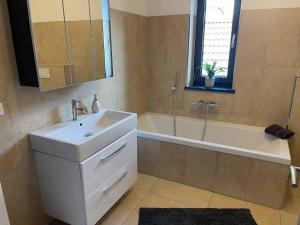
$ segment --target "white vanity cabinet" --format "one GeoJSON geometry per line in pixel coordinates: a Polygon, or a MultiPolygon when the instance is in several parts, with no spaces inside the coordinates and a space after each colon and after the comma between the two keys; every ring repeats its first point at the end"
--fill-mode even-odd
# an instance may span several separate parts
{"type": "Polygon", "coordinates": [[[83,161],[79,162],[73,161],[44,153],[39,151],[35,151],[36,162],[45,213],[56,218],[72,225],[95,225],[103,216],[122,196],[137,180],[137,139],[136,130],[134,129],[120,138],[83,161]]]}

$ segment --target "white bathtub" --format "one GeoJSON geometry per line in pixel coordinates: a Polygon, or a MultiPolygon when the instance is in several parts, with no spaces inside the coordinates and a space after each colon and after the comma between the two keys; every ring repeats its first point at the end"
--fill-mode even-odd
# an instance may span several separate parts
{"type": "Polygon", "coordinates": [[[262,127],[249,126],[237,124],[211,121],[208,121],[207,129],[204,141],[201,141],[204,124],[203,120],[184,117],[177,117],[177,136],[173,136],[173,121],[172,116],[168,115],[152,113],[146,113],[138,117],[138,136],[144,138],[167,142],[199,148],[214,151],[240,156],[263,160],[290,166],[291,162],[289,147],[287,141],[275,138],[265,134],[262,127]]]}

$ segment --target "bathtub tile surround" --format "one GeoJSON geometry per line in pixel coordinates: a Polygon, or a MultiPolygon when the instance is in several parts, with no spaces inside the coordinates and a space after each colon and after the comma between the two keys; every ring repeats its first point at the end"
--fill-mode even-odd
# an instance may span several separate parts
{"type": "MultiPolygon", "coordinates": [[[[291,9],[270,9],[242,10],[241,15],[240,28],[240,32],[238,44],[235,80],[235,85],[236,93],[232,95],[227,94],[184,91],[183,98],[178,100],[178,113],[181,115],[199,117],[199,113],[195,109],[191,109],[191,104],[195,99],[212,100],[218,100],[221,106],[218,112],[211,115],[212,120],[217,120],[244,123],[252,125],[266,126],[272,123],[277,123],[285,125],[287,116],[293,77],[297,74],[296,70],[299,66],[300,53],[297,49],[300,42],[298,38],[299,17],[300,11],[299,7],[291,9]],[[289,24],[285,23],[287,17],[290,22],[289,24]],[[279,88],[283,92],[276,92],[279,88]],[[288,33],[288,37],[282,36],[288,33]]],[[[165,72],[170,65],[175,65],[174,62],[156,59],[164,59],[168,58],[168,52],[165,46],[171,44],[176,49],[177,41],[184,43],[179,46],[186,46],[188,39],[188,20],[186,16],[182,15],[175,15],[171,16],[150,17],[149,20],[152,26],[149,30],[152,38],[148,38],[150,48],[148,53],[150,66],[153,70],[156,70],[156,80],[162,82],[158,85],[149,86],[149,92],[153,93],[157,96],[169,96],[169,88],[168,84],[165,80],[165,72]],[[166,36],[172,31],[175,41],[159,38],[166,36]],[[180,26],[180,31],[174,27],[172,21],[176,20],[180,26]],[[153,56],[159,56],[152,60],[153,56]]],[[[170,109],[169,105],[157,100],[158,98],[148,95],[147,104],[148,111],[170,114],[170,109]]],[[[181,75],[185,78],[186,70],[186,59],[184,56],[186,53],[186,48],[177,53],[179,56],[176,61],[176,67],[181,71],[181,75]]],[[[181,82],[181,88],[185,86],[185,82],[181,82]]],[[[163,100],[171,102],[171,98],[168,100],[163,100]]]]}
{"type": "Polygon", "coordinates": [[[246,200],[252,202],[269,206],[282,206],[285,197],[287,186],[291,184],[288,183],[289,172],[289,168],[287,166],[269,162],[263,161],[255,161],[253,167],[249,171],[248,175],[248,179],[246,193],[246,200]]]}
{"type": "Polygon", "coordinates": [[[215,192],[251,202],[279,209],[282,207],[286,191],[289,173],[288,166],[264,161],[221,153],[213,152],[202,149],[196,148],[154,140],[138,137],[139,146],[138,157],[139,164],[138,165],[139,172],[199,188],[215,192]],[[149,146],[155,146],[155,151],[149,146]]]}
{"type": "MultiPolygon", "coordinates": [[[[193,101],[204,100],[215,101],[222,106],[210,115],[210,119],[214,120],[262,126],[266,126],[275,123],[285,126],[287,121],[288,112],[294,76],[299,73],[300,63],[299,41],[300,13],[300,8],[278,8],[250,9],[244,8],[241,13],[240,28],[234,85],[236,94],[212,93],[193,91],[180,91],[184,89],[187,63],[185,56],[186,49],[177,46],[186,46],[188,42],[188,19],[186,15],[151,16],[148,20],[149,27],[148,32],[148,59],[151,75],[149,89],[147,97],[147,111],[152,112],[171,114],[172,95],[170,89],[170,81],[174,80],[175,72],[167,77],[167,73],[171,67],[175,70],[180,70],[181,74],[177,112],[180,115],[201,118],[201,113],[190,105],[193,101]],[[173,60],[169,60],[168,46],[172,46],[177,52],[173,60]],[[180,25],[180,30],[173,24],[174,20],[180,25]],[[174,38],[170,40],[166,36],[174,38]]],[[[293,157],[294,164],[299,164],[300,154],[296,147],[299,138],[296,136],[292,142],[291,149],[293,157]]],[[[294,116],[291,127],[297,129],[297,122],[300,118],[294,111],[294,116]]]]}
{"type": "Polygon", "coordinates": [[[275,208],[281,208],[284,200],[288,183],[290,159],[290,155],[287,141],[275,139],[264,134],[264,128],[227,123],[221,122],[209,121],[204,138],[204,142],[201,141],[204,123],[202,120],[185,117],[177,116],[177,137],[173,136],[172,116],[154,113],[145,113],[139,117],[139,128],[138,151],[139,171],[151,175],[215,192],[275,208]]]}
{"type": "Polygon", "coordinates": [[[230,155],[229,154],[219,153],[217,158],[216,165],[216,170],[215,181],[212,187],[214,191],[220,193],[239,198],[240,199],[246,199],[247,183],[249,180],[249,176],[248,178],[249,173],[253,167],[254,161],[248,158],[230,155]]]}

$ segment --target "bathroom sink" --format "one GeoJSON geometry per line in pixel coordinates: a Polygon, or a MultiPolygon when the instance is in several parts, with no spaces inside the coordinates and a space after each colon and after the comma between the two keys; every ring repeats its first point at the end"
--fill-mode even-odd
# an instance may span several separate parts
{"type": "Polygon", "coordinates": [[[50,127],[31,133],[30,136],[31,145],[34,150],[42,152],[62,158],[74,161],[82,161],[129,132],[134,129],[136,129],[137,123],[137,115],[134,113],[121,112],[112,110],[101,110],[99,113],[79,116],[77,121],[70,121],[54,125],[50,127]]]}

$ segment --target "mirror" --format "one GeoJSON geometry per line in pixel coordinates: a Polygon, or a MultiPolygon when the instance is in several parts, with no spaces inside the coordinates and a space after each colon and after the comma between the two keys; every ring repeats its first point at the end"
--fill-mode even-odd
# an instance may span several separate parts
{"type": "Polygon", "coordinates": [[[110,28],[109,7],[109,0],[28,0],[32,25],[32,32],[39,77],[39,83],[41,91],[47,91],[87,82],[112,77],[112,65],[110,28]]]}

